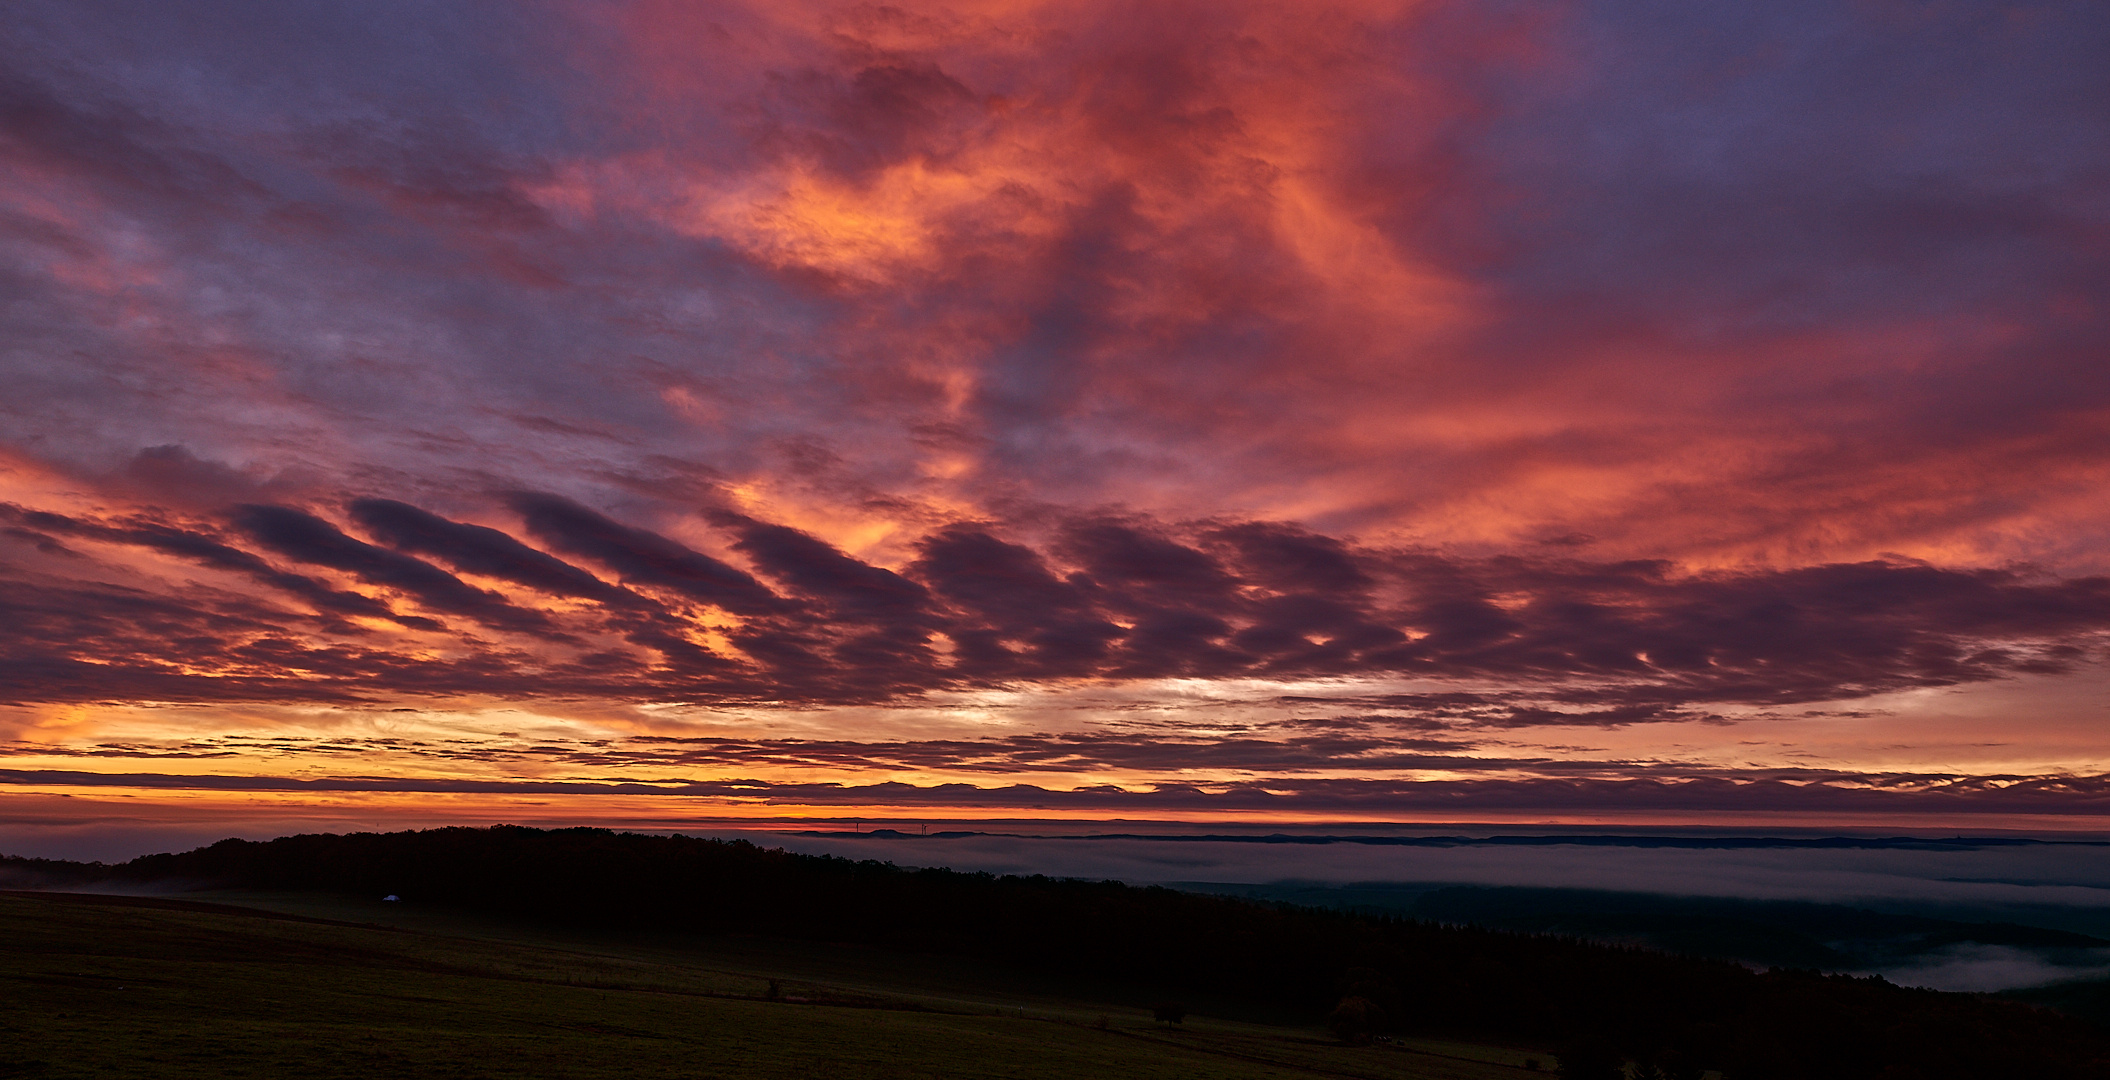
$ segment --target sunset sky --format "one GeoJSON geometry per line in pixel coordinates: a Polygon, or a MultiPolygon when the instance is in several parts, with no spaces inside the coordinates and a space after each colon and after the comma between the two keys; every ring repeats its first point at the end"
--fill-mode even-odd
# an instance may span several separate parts
{"type": "Polygon", "coordinates": [[[672,827],[703,820],[1685,823],[2110,831],[2110,10],[2099,3],[1776,2],[990,3],[21,0],[0,27],[0,833],[130,824],[217,832],[508,820],[672,827]]]}

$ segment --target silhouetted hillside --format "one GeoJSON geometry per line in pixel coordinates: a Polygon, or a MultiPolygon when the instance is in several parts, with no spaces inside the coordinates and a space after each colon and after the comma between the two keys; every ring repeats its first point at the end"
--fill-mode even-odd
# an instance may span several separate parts
{"type": "Polygon", "coordinates": [[[1604,1051],[1665,1065],[1669,1076],[1717,1067],[1734,1079],[1841,1078],[2110,1077],[2110,1050],[2090,1028],[2057,1013],[1980,997],[1900,988],[1879,980],[1777,970],[1761,974],[1732,964],[1556,937],[1445,926],[1397,917],[1275,905],[1113,883],[921,870],[757,848],[747,843],[576,829],[498,827],[377,834],[295,836],[262,843],[229,840],[188,853],[145,857],[116,867],[9,860],[9,868],[109,882],[167,881],[261,889],[328,890],[606,927],[783,936],[966,956],[1131,987],[1139,999],[1170,994],[1334,1018],[1345,1038],[1389,1029],[1499,1040],[1556,1048],[1599,1042],[1604,1051]]]}

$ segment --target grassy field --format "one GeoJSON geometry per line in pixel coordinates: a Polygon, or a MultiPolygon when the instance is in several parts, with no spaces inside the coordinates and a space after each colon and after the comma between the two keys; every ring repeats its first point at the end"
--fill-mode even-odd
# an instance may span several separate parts
{"type": "Polygon", "coordinates": [[[12,893],[0,899],[0,1077],[491,1077],[971,1078],[975,1077],[1364,1078],[1371,1080],[1512,1080],[1529,1075],[1523,1050],[1431,1041],[1341,1047],[1320,1031],[1193,1017],[1180,1027],[1158,1025],[1143,1011],[1098,1003],[1068,987],[1020,980],[995,969],[864,951],[729,938],[582,936],[404,908],[310,897],[220,894],[218,907],[182,900],[12,893]]]}

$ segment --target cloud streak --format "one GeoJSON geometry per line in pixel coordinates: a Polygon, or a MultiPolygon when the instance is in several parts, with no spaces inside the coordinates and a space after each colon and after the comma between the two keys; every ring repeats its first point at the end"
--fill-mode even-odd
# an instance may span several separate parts
{"type": "MultiPolygon", "coordinates": [[[[946,525],[915,544],[919,556],[897,572],[870,565],[798,529],[721,511],[711,516],[720,542],[751,571],[553,496],[512,495],[528,535],[617,571],[621,588],[495,528],[458,523],[402,503],[358,499],[349,509],[382,539],[531,590],[515,597],[470,585],[430,563],[368,543],[307,511],[251,504],[233,510],[229,532],[305,569],[378,590],[370,595],[269,566],[261,556],[175,525],[123,526],[19,509],[7,511],[37,537],[58,535],[168,553],[274,585],[315,604],[311,624],[349,610],[408,623],[401,634],[353,627],[358,651],[291,644],[247,596],[149,595],[55,573],[9,582],[17,604],[67,623],[17,621],[17,644],[120,671],[143,650],[136,625],[152,610],[158,633],[185,640],[194,701],[250,693],[215,666],[313,686],[321,699],[405,689],[488,693],[589,692],[620,699],[890,700],[931,691],[1080,679],[1425,677],[1462,684],[1458,691],[1373,698],[1381,707],[1497,727],[1703,719],[1711,706],[1783,706],[2067,671],[2096,655],[2110,629],[2110,578],[2059,578],[2013,570],[1953,570],[1897,560],[1776,570],[1682,572],[1664,563],[1456,557],[1426,550],[1368,549],[1266,522],[1192,526],[1086,518],[1063,524],[1045,551],[994,536],[985,525],[946,525]],[[449,658],[425,656],[427,627],[453,638],[449,658]],[[399,616],[384,595],[419,612],[399,616]],[[590,648],[619,639],[635,649],[590,648]]],[[[64,680],[40,686],[32,677],[12,684],[15,703],[74,699],[64,680]]],[[[69,549],[53,568],[77,575],[93,558],[69,549]]]]}
{"type": "Polygon", "coordinates": [[[1145,814],[1204,819],[1224,813],[1331,816],[1343,820],[1475,820],[1490,815],[1549,813],[1644,821],[1714,819],[1738,813],[1850,823],[1901,815],[1963,822],[2038,819],[2093,828],[2110,815],[2110,790],[2101,779],[1890,777],[1871,785],[1863,777],[1779,780],[1765,777],[1471,779],[1451,781],[1274,778],[1236,783],[1186,784],[1169,781],[1130,789],[1111,784],[1062,789],[1029,784],[795,783],[748,779],[694,781],[633,779],[547,780],[365,776],[307,777],[0,769],[0,783],[41,788],[108,788],[248,792],[617,796],[661,796],[758,807],[959,812],[1108,816],[1145,814]]]}

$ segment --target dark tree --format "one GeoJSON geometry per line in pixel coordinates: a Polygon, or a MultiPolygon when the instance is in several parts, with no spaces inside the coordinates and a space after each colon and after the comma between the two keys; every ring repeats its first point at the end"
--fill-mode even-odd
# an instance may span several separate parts
{"type": "Polygon", "coordinates": [[[1349,996],[1341,999],[1329,1016],[1328,1025],[1335,1035],[1345,1043],[1360,1044],[1369,1041],[1381,1018],[1380,1011],[1376,1005],[1367,999],[1359,996],[1349,996]]]}
{"type": "Polygon", "coordinates": [[[1339,993],[1341,999],[1359,999],[1366,1003],[1365,1016],[1365,1035],[1386,1034],[1396,1029],[1407,1015],[1405,999],[1394,980],[1383,972],[1369,967],[1354,967],[1343,973],[1339,993]]]}

